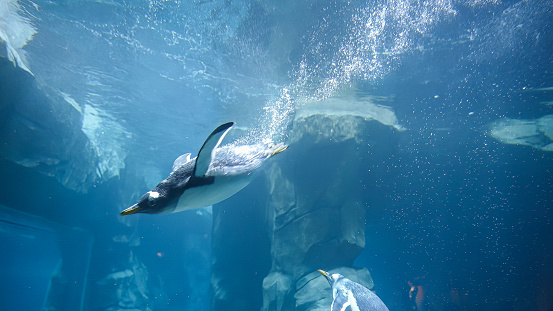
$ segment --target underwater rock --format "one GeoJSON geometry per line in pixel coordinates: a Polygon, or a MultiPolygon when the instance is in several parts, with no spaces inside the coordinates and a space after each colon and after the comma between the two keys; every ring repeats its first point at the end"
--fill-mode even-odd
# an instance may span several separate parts
{"type": "Polygon", "coordinates": [[[256,179],[246,188],[225,201],[214,205],[212,209],[213,219],[211,261],[211,310],[260,310],[262,303],[262,286],[263,278],[268,272],[271,264],[269,239],[267,235],[264,204],[266,192],[261,176],[256,179]]]}
{"type": "MultiPolygon", "coordinates": [[[[328,283],[323,277],[318,285],[316,269],[342,267],[339,272],[372,289],[372,281],[366,269],[357,271],[352,264],[365,247],[365,227],[367,214],[365,181],[368,173],[362,167],[368,167],[368,145],[390,145],[395,131],[383,129],[390,126],[374,119],[351,115],[314,114],[296,119],[293,126],[293,135],[289,150],[268,169],[266,176],[268,204],[267,222],[270,236],[272,265],[271,270],[263,282],[264,296],[263,310],[328,310],[332,296],[323,299],[322,293],[327,293],[328,283]]],[[[401,128],[392,126],[396,131],[401,128]]]]}
{"type": "Polygon", "coordinates": [[[27,61],[25,52],[22,48],[30,41],[36,32],[36,28],[31,24],[30,20],[23,15],[25,12],[17,1],[2,1],[0,4],[0,57],[6,58],[14,64],[31,74],[32,74],[27,61]]]}
{"type": "MultiPolygon", "coordinates": [[[[148,270],[142,261],[130,251],[129,262],[121,262],[120,264],[129,268],[112,272],[94,281],[88,293],[91,309],[104,310],[152,310],[148,305],[150,298],[150,292],[147,285],[148,279],[148,270]]],[[[95,277],[97,272],[91,273],[95,277]]],[[[100,268],[96,265],[95,269],[100,268]]]]}
{"type": "MultiPolygon", "coordinates": [[[[81,228],[61,224],[48,219],[0,204],[0,239],[11,242],[2,244],[4,254],[14,257],[6,262],[13,264],[0,268],[5,285],[15,283],[15,288],[22,288],[23,283],[37,291],[45,295],[42,310],[82,310],[85,292],[87,287],[86,282],[89,270],[90,256],[94,241],[92,233],[81,228]],[[13,254],[21,254],[21,249],[29,249],[28,256],[19,257],[13,254]],[[12,245],[18,245],[14,249],[12,245]],[[48,262],[55,264],[50,266],[48,262]]],[[[24,299],[37,299],[32,295],[16,296],[8,295],[2,297],[3,306],[10,305],[11,300],[16,306],[24,299]]]]}
{"type": "Polygon", "coordinates": [[[6,59],[0,57],[0,79],[4,82],[0,84],[0,93],[3,94],[0,103],[0,159],[5,159],[25,167],[32,168],[42,174],[53,177],[67,188],[83,193],[96,184],[103,181],[104,177],[99,171],[100,161],[90,141],[82,129],[82,114],[59,94],[44,87],[39,87],[34,77],[19,68],[15,67],[6,59]]]}
{"type": "Polygon", "coordinates": [[[530,120],[503,118],[491,123],[489,132],[490,136],[502,143],[509,144],[530,146],[545,151],[553,151],[553,115],[546,115],[538,119],[530,120]]]}
{"type": "Polygon", "coordinates": [[[297,158],[293,162],[289,160],[288,165],[294,163],[291,167],[275,164],[268,173],[269,197],[268,207],[270,212],[268,220],[271,238],[272,269],[264,282],[264,310],[296,310],[298,293],[294,285],[296,281],[320,267],[352,266],[355,259],[362,251],[365,245],[365,228],[366,207],[361,203],[361,193],[358,175],[361,159],[357,145],[353,140],[340,142],[309,144],[305,141],[297,144],[287,156],[297,158]],[[301,156],[302,154],[311,154],[314,158],[301,156]],[[324,155],[323,160],[315,155],[324,155]],[[272,302],[273,297],[279,300],[272,302]]]}
{"type": "MultiPolygon", "coordinates": [[[[94,152],[96,157],[96,172],[98,179],[105,180],[115,177],[120,177],[120,173],[125,167],[125,161],[127,154],[125,143],[131,139],[131,134],[127,132],[119,122],[107,112],[99,108],[91,106],[85,103],[83,112],[81,129],[87,137],[94,152]]],[[[80,111],[79,107],[73,99],[66,94],[61,93],[64,100],[80,111]]]]}
{"type": "Polygon", "coordinates": [[[341,273],[371,288],[373,283],[367,270],[357,271],[352,265],[365,247],[365,227],[368,209],[365,203],[369,192],[365,187],[368,173],[363,167],[369,167],[366,161],[370,159],[369,146],[393,146],[395,131],[390,126],[358,116],[314,114],[294,121],[290,148],[268,164],[263,175],[235,196],[213,207],[211,310],[247,309],[276,310],[329,310],[330,300],[321,300],[331,291],[327,281],[321,276],[321,285],[311,279],[321,275],[316,270],[342,267],[341,273]],[[259,302],[257,293],[261,288],[263,300],[259,302]],[[312,286],[321,293],[315,295],[312,286]]]}
{"type": "Polygon", "coordinates": [[[110,282],[118,282],[126,278],[132,277],[134,274],[131,270],[127,269],[126,270],[114,272],[109,274],[102,279],[103,280],[98,281],[98,284],[104,285],[109,283],[110,282]]]}
{"type": "Polygon", "coordinates": [[[292,288],[293,281],[288,275],[278,272],[272,272],[264,278],[262,285],[263,289],[263,305],[262,310],[283,310],[292,309],[288,306],[292,303],[289,301],[285,301],[285,297],[289,297],[289,293],[292,288]],[[283,296],[282,293],[287,293],[283,296]]]}

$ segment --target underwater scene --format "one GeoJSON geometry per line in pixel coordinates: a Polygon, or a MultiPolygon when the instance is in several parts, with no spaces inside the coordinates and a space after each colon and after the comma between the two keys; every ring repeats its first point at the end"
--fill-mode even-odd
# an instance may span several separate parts
{"type": "Polygon", "coordinates": [[[553,310],[553,0],[280,0],[0,0],[0,310],[97,311],[132,310],[167,310],[360,311],[553,310]]]}

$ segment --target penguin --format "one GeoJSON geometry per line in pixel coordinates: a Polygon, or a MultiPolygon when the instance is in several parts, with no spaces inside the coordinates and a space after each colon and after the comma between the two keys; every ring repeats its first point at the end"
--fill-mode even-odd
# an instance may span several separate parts
{"type": "Polygon", "coordinates": [[[218,148],[222,141],[234,124],[232,121],[219,126],[209,135],[195,158],[191,158],[191,153],[184,154],[177,158],[174,163],[171,174],[153,189],[142,196],[136,204],[122,211],[120,215],[128,215],[138,213],[158,214],[163,213],[172,213],[209,206],[227,199],[248,185],[254,178],[258,170],[267,159],[285,150],[288,146],[282,143],[278,144],[267,142],[260,144],[236,146],[227,145],[218,148]]]}
{"type": "Polygon", "coordinates": [[[377,295],[370,290],[359,284],[352,281],[340,274],[330,274],[327,272],[322,270],[318,270],[328,281],[332,287],[333,297],[333,301],[331,307],[331,311],[345,311],[349,306],[351,311],[388,311],[387,307],[377,295]]]}

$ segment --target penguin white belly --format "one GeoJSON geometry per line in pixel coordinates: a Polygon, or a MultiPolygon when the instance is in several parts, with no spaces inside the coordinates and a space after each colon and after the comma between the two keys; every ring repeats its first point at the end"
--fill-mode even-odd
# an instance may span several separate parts
{"type": "Polygon", "coordinates": [[[216,176],[213,184],[195,187],[186,189],[180,197],[175,208],[174,212],[200,208],[218,203],[228,198],[241,190],[249,184],[253,179],[255,174],[251,173],[240,175],[228,175],[216,176]]]}

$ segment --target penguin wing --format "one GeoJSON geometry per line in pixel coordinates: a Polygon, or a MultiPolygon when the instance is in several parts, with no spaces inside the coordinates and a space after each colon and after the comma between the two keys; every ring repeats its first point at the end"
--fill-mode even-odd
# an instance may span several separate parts
{"type": "Polygon", "coordinates": [[[191,153],[187,153],[178,157],[174,162],[172,167],[172,171],[174,171],[184,164],[188,163],[187,162],[191,161],[191,153]]]}
{"type": "Polygon", "coordinates": [[[193,174],[196,177],[202,177],[208,172],[209,166],[212,161],[213,156],[213,152],[220,144],[224,138],[227,133],[234,124],[234,122],[230,122],[219,126],[211,133],[204,143],[198,154],[193,174]]]}
{"type": "Polygon", "coordinates": [[[340,290],[336,292],[336,296],[331,306],[331,311],[345,311],[348,306],[350,306],[350,301],[348,300],[348,296],[346,292],[340,290]]]}

